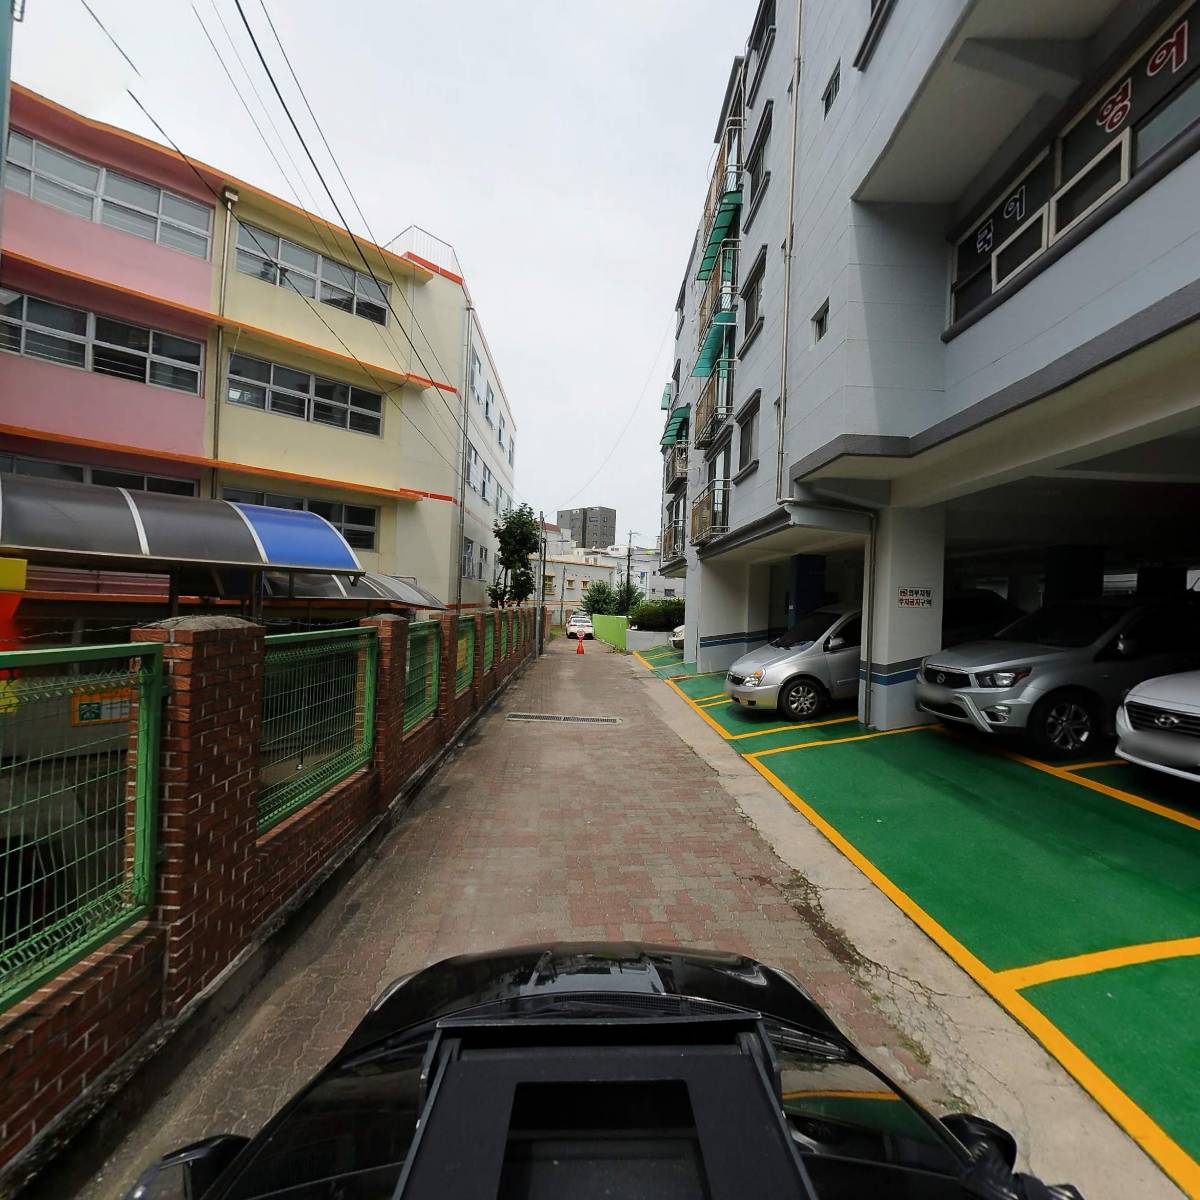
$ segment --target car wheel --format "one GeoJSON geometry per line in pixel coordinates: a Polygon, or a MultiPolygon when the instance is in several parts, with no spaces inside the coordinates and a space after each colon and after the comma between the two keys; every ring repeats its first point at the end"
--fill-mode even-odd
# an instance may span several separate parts
{"type": "Polygon", "coordinates": [[[1036,745],[1045,752],[1062,757],[1076,757],[1094,746],[1100,735],[1100,721],[1098,708],[1093,698],[1085,693],[1072,691],[1061,691],[1044,698],[1035,708],[1030,717],[1028,731],[1036,745]]]}
{"type": "Polygon", "coordinates": [[[828,696],[820,684],[813,680],[805,678],[801,678],[792,681],[783,688],[780,695],[779,706],[781,714],[793,721],[804,721],[813,719],[824,710],[828,702],[828,696]]]}

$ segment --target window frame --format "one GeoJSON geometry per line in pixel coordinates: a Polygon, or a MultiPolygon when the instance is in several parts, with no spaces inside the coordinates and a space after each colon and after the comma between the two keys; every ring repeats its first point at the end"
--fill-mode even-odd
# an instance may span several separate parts
{"type": "Polygon", "coordinates": [[[157,494],[185,495],[182,491],[148,487],[149,483],[155,480],[172,484],[187,484],[191,489],[189,495],[194,498],[199,494],[199,480],[140,471],[122,467],[39,458],[35,456],[0,451],[0,474],[11,474],[47,478],[36,474],[12,469],[18,463],[43,463],[73,471],[78,470],[81,476],[78,482],[157,494]],[[141,488],[131,488],[126,484],[114,484],[96,483],[93,477],[95,471],[110,471],[141,477],[142,483],[141,488]]]}
{"type": "Polygon", "coordinates": [[[384,437],[385,393],[376,393],[348,382],[314,374],[295,367],[231,350],[227,366],[224,402],[256,411],[285,416],[323,427],[380,438],[384,437]],[[263,407],[232,398],[230,392],[236,382],[264,392],[263,407]],[[236,371],[234,364],[236,357],[268,367],[268,382],[236,371]],[[303,415],[272,406],[273,392],[304,400],[305,408],[303,415]],[[346,424],[340,425],[317,418],[314,414],[317,404],[345,410],[346,424]],[[307,392],[285,384],[273,382],[276,369],[307,377],[307,392]],[[346,389],[346,402],[317,395],[317,386],[323,383],[346,389]],[[350,422],[356,413],[362,419],[378,420],[377,430],[356,427],[350,422]],[[356,393],[361,397],[370,397],[379,401],[378,411],[354,402],[356,393]]]}
{"type": "Polygon", "coordinates": [[[385,282],[378,283],[368,274],[281,234],[277,234],[239,218],[236,223],[234,266],[236,272],[281,288],[292,290],[307,298],[385,327],[388,323],[391,285],[385,282]],[[316,264],[313,270],[284,261],[282,252],[285,245],[315,257],[316,264]],[[241,265],[243,254],[273,268],[273,279],[260,271],[248,271],[241,265]],[[349,297],[349,307],[334,302],[321,293],[326,287],[349,297]],[[311,294],[295,285],[294,279],[310,280],[314,286],[311,294]],[[360,302],[380,311],[380,320],[360,310],[360,302]],[[275,242],[275,256],[265,252],[271,242],[275,242]],[[250,247],[242,242],[242,230],[247,231],[250,247]],[[377,286],[382,292],[382,300],[370,293],[377,286]],[[349,283],[345,275],[338,272],[349,273],[349,283]]]}
{"type": "Polygon", "coordinates": [[[840,92],[841,63],[839,58],[822,94],[821,100],[823,108],[823,118],[827,118],[835,103],[840,92]]]}
{"type": "Polygon", "coordinates": [[[0,287],[0,299],[6,296],[21,300],[21,316],[16,318],[0,313],[0,326],[18,330],[18,348],[14,349],[0,341],[0,351],[71,369],[192,396],[203,395],[207,347],[204,341],[144,325],[14,289],[0,287]],[[84,316],[85,331],[81,334],[57,328],[29,319],[29,300],[84,316]],[[43,354],[30,353],[27,348],[29,332],[74,344],[81,348],[84,360],[80,363],[59,360],[43,354]],[[129,355],[144,361],[145,369],[141,379],[111,371],[95,369],[96,347],[129,355]],[[97,320],[111,322],[146,334],[148,349],[144,351],[100,338],[96,334],[97,320]],[[174,338],[196,346],[199,362],[193,363],[153,350],[156,336],[174,338]],[[152,379],[150,370],[154,364],[194,374],[196,386],[191,390],[152,379]]]}
{"type": "Polygon", "coordinates": [[[341,535],[353,549],[375,552],[378,548],[379,521],[380,509],[376,506],[341,500],[328,500],[318,497],[296,496],[285,493],[277,493],[237,487],[223,487],[221,498],[230,503],[247,503],[265,507],[273,507],[310,512],[324,520],[341,535]],[[348,508],[360,509],[373,515],[373,524],[369,526],[361,522],[346,520],[346,512],[348,508]],[[336,520],[312,509],[311,504],[336,506],[341,509],[341,517],[336,520]],[[352,534],[370,532],[370,545],[361,545],[352,540],[352,534]],[[286,504],[271,504],[268,497],[291,502],[286,504]]]}
{"type": "Polygon", "coordinates": [[[811,320],[813,332],[814,345],[820,342],[829,333],[829,322],[830,302],[827,297],[812,316],[811,320]]]}
{"type": "Polygon", "coordinates": [[[753,403],[747,406],[745,412],[738,416],[739,441],[737,474],[733,478],[738,479],[751,472],[758,463],[758,426],[760,411],[760,401],[756,399],[753,403]]]}
{"type": "Polygon", "coordinates": [[[15,127],[10,130],[8,143],[5,148],[5,187],[30,199],[114,230],[205,261],[212,261],[214,208],[201,201],[137,176],[97,163],[15,127]],[[38,165],[38,146],[97,172],[94,189],[38,165]],[[154,219],[155,229],[153,239],[102,219],[105,201],[117,207],[130,210],[154,219]],[[90,201],[90,216],[71,210],[34,194],[34,182],[38,177],[90,201]],[[156,209],[152,210],[135,202],[106,195],[106,186],[111,176],[153,189],[158,193],[156,209]],[[204,211],[208,217],[204,230],[162,212],[166,196],[204,211]],[[164,226],[204,240],[204,251],[202,255],[161,239],[164,226]],[[12,149],[14,137],[31,143],[30,162],[26,165],[13,158],[12,149]],[[22,174],[26,177],[24,189],[14,186],[12,180],[22,174]],[[10,168],[15,168],[19,175],[14,177],[10,168]]]}

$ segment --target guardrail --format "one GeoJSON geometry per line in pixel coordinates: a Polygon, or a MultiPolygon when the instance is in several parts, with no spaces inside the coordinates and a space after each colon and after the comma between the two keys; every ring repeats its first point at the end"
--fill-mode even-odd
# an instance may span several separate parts
{"type": "Polygon", "coordinates": [[[378,649],[375,629],[359,628],[266,636],[265,640],[263,704],[259,778],[258,829],[263,832],[370,761],[374,736],[374,716],[378,649]]]}
{"type": "Polygon", "coordinates": [[[728,515],[730,484],[728,479],[711,480],[692,504],[691,539],[694,544],[699,544],[728,531],[728,515]]]}
{"type": "Polygon", "coordinates": [[[664,462],[664,490],[669,491],[682,483],[686,483],[688,467],[688,456],[686,443],[678,443],[670,448],[664,462]]]}
{"type": "Polygon", "coordinates": [[[161,646],[123,644],[0,653],[0,1007],[15,1002],[147,913],[153,895],[158,752],[161,705],[162,661],[161,646]]]}
{"type": "Polygon", "coordinates": [[[660,556],[661,562],[665,563],[683,557],[685,550],[684,522],[682,520],[666,525],[663,530],[660,556]]]}
{"type": "Polygon", "coordinates": [[[722,358],[717,361],[714,371],[705,382],[695,406],[694,417],[694,440],[696,448],[703,448],[709,445],[732,413],[733,401],[734,362],[732,358],[722,358]]]}

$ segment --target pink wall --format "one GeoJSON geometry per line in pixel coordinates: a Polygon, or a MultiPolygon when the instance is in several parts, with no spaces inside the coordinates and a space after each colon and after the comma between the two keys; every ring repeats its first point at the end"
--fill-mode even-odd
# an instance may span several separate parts
{"type": "MultiPolygon", "coordinates": [[[[205,398],[7,353],[0,353],[0,424],[172,453],[204,455],[205,398]]],[[[56,457],[44,449],[41,456],[56,457]]]]}
{"type": "Polygon", "coordinates": [[[4,198],[3,249],[72,272],[206,311],[212,310],[213,263],[68,213],[9,191],[4,198]]]}

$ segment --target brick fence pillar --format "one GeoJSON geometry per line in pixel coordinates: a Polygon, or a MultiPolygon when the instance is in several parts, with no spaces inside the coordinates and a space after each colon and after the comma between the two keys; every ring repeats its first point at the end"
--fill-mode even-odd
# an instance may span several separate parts
{"type": "Polygon", "coordinates": [[[404,716],[409,620],[393,614],[381,614],[362,619],[359,624],[377,629],[378,642],[378,663],[377,667],[374,760],[378,777],[378,799],[380,808],[388,807],[399,793],[406,776],[403,755],[404,716]]]}
{"type": "Polygon", "coordinates": [[[163,643],[166,698],[158,824],[159,860],[155,918],[167,930],[163,1012],[170,1017],[218,976],[245,945],[251,933],[255,880],[258,786],[265,630],[239,618],[220,616],[176,617],[131,631],[134,641],[163,643]]]}

